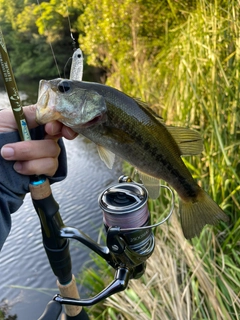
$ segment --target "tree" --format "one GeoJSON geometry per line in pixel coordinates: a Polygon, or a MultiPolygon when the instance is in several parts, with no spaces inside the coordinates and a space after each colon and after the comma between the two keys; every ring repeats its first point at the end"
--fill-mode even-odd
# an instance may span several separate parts
{"type": "Polygon", "coordinates": [[[187,15],[186,10],[187,6],[193,6],[192,1],[187,1],[183,4],[164,0],[121,0],[117,1],[109,0],[92,0],[91,2],[85,1],[83,14],[79,16],[77,26],[82,32],[79,40],[81,47],[88,56],[88,63],[106,68],[111,78],[110,83],[126,92],[130,92],[145,99],[150,97],[144,96],[143,89],[148,81],[148,70],[151,75],[155,73],[156,69],[155,56],[167,45],[169,34],[168,29],[173,27],[173,26],[186,20],[187,15]]]}
{"type": "MultiPolygon", "coordinates": [[[[33,1],[28,0],[6,1],[0,0],[0,20],[14,71],[17,78],[21,77],[33,79],[58,77],[59,76],[64,76],[64,71],[68,77],[70,64],[65,68],[66,63],[71,56],[73,51],[71,35],[74,30],[69,28],[70,22],[73,24],[80,12],[74,1],[68,1],[68,7],[66,7],[66,1],[58,1],[52,0],[49,2],[42,2],[38,4],[33,1]]],[[[75,34],[75,38],[78,39],[78,34],[75,34]]]]}

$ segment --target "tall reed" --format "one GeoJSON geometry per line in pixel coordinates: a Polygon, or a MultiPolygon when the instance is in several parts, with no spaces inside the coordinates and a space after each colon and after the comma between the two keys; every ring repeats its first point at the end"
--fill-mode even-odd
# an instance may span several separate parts
{"type": "MultiPolygon", "coordinates": [[[[186,164],[196,180],[224,210],[231,217],[229,226],[223,224],[215,228],[207,226],[201,234],[200,238],[187,241],[183,237],[177,214],[172,217],[169,223],[156,230],[156,248],[153,256],[149,259],[145,275],[141,279],[131,282],[127,290],[108,299],[104,304],[91,309],[95,319],[148,319],[175,320],[184,319],[194,320],[207,319],[211,320],[240,319],[240,260],[239,256],[240,222],[240,180],[239,176],[240,168],[239,154],[240,136],[240,83],[239,79],[240,61],[240,26],[239,13],[240,1],[210,1],[201,0],[196,2],[196,10],[187,13],[187,20],[171,30],[166,29],[166,42],[161,52],[156,55],[154,61],[145,61],[139,66],[138,79],[128,91],[129,94],[139,92],[140,96],[149,102],[153,108],[157,108],[164,119],[174,125],[188,126],[199,130],[203,138],[204,148],[203,155],[184,159],[186,164]]],[[[161,204],[166,202],[161,198],[157,201],[149,201],[152,214],[155,220],[163,209],[161,204]]],[[[100,263],[99,268],[105,271],[105,277],[100,277],[99,282],[95,281],[102,289],[112,277],[112,272],[100,263]]],[[[86,270],[86,279],[91,278],[90,271],[86,270]]],[[[135,72],[133,67],[129,72],[135,72]]]]}
{"type": "Polygon", "coordinates": [[[197,11],[190,14],[187,21],[177,29],[173,31],[175,34],[174,39],[169,46],[168,51],[159,55],[159,68],[164,76],[166,86],[164,91],[164,106],[163,113],[169,122],[194,127],[200,131],[204,141],[204,151],[201,158],[197,157],[186,160],[186,164],[192,169],[195,176],[204,189],[210,193],[213,198],[231,216],[233,230],[235,223],[239,225],[239,215],[240,203],[239,192],[240,188],[239,165],[240,109],[239,71],[240,67],[240,26],[238,5],[236,1],[230,1],[223,9],[216,0],[213,5],[206,1],[199,1],[199,7],[197,11]]]}

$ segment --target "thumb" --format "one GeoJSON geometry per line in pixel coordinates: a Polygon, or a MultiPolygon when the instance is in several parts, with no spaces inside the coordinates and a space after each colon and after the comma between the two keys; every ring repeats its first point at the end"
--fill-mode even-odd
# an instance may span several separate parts
{"type": "MultiPolygon", "coordinates": [[[[13,112],[11,108],[9,108],[1,111],[0,125],[0,132],[10,132],[18,129],[17,125],[13,112]]],[[[36,115],[36,107],[35,105],[31,105],[29,106],[23,107],[23,110],[24,116],[26,119],[29,129],[37,127],[38,125],[35,119],[36,115]]]]}
{"type": "Polygon", "coordinates": [[[23,107],[23,110],[25,117],[26,118],[29,129],[35,128],[36,127],[40,125],[36,122],[36,105],[31,105],[29,106],[23,107]]]}

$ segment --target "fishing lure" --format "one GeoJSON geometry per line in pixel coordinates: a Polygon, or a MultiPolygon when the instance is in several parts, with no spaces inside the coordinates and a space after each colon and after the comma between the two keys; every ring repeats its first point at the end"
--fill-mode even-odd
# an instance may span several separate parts
{"type": "Polygon", "coordinates": [[[72,57],[72,61],[70,73],[70,80],[73,80],[82,81],[83,71],[83,54],[81,49],[79,48],[75,50],[72,57]]]}

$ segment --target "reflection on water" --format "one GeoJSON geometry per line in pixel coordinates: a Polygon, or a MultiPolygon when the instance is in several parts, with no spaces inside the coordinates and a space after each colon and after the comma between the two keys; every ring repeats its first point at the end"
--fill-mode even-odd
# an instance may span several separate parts
{"type": "MultiPolygon", "coordinates": [[[[25,199],[24,204],[18,211],[12,215],[12,227],[11,232],[0,254],[0,273],[1,277],[0,290],[0,301],[5,298],[12,307],[10,314],[17,314],[18,320],[37,319],[43,311],[47,303],[57,291],[56,289],[56,279],[51,270],[44,250],[42,246],[40,226],[37,215],[34,210],[28,194],[25,199]],[[24,289],[20,287],[27,287],[30,289],[24,289]]],[[[117,182],[117,179],[121,173],[119,163],[116,164],[113,170],[109,170],[99,158],[94,144],[87,142],[83,137],[79,137],[72,141],[65,141],[68,158],[68,177],[63,181],[52,186],[53,194],[56,200],[60,205],[60,212],[65,224],[69,226],[73,226],[81,230],[86,233],[96,241],[102,224],[102,215],[98,203],[98,195],[109,185],[117,182]]],[[[89,260],[89,250],[81,244],[72,240],[70,245],[73,265],[73,273],[77,274],[89,260]]],[[[0,93],[0,108],[2,108],[3,97],[0,93]]]]}

